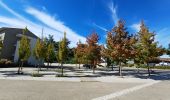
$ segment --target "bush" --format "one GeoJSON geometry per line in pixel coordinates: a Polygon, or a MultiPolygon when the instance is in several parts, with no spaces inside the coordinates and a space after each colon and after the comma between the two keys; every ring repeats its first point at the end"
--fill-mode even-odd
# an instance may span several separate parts
{"type": "Polygon", "coordinates": [[[128,64],[128,67],[133,67],[135,65],[133,64],[128,64]]]}
{"type": "Polygon", "coordinates": [[[0,62],[0,64],[4,64],[9,60],[5,59],[1,59],[0,62]]]}
{"type": "Polygon", "coordinates": [[[31,76],[34,77],[42,77],[44,75],[37,73],[39,72],[33,72],[31,76]]]}
{"type": "Polygon", "coordinates": [[[13,64],[12,61],[6,61],[5,63],[6,65],[10,65],[13,64]]]}
{"type": "Polygon", "coordinates": [[[65,77],[65,76],[61,74],[57,74],[56,77],[65,77]]]}
{"type": "Polygon", "coordinates": [[[1,59],[0,62],[0,67],[16,67],[18,65],[13,62],[9,60],[5,59],[1,59]]]}

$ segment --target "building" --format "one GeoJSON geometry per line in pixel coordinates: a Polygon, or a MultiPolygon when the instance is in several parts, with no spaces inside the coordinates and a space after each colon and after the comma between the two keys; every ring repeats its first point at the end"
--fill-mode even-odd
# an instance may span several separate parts
{"type": "Polygon", "coordinates": [[[160,63],[156,65],[161,66],[170,66],[170,56],[165,54],[159,57],[160,63]]]}
{"type": "MultiPolygon", "coordinates": [[[[23,34],[23,30],[25,29],[13,28],[2,27],[1,29],[0,27],[0,39],[1,39],[3,43],[3,47],[1,51],[1,56],[0,54],[1,59],[6,59],[10,60],[14,62],[18,62],[18,57],[19,59],[18,54],[19,42],[23,34]]],[[[31,50],[33,50],[34,47],[38,38],[37,36],[28,30],[29,31],[24,34],[29,38],[27,39],[30,39],[31,50]]],[[[38,62],[37,61],[33,56],[32,54],[30,57],[31,58],[29,58],[27,63],[33,65],[34,65],[38,62]]]]}

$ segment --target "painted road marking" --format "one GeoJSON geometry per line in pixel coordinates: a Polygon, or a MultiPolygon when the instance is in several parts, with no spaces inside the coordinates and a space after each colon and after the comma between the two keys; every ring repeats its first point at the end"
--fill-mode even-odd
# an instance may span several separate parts
{"type": "Polygon", "coordinates": [[[115,98],[129,93],[132,92],[136,91],[143,88],[147,87],[160,82],[161,81],[152,81],[154,82],[145,83],[147,84],[140,85],[130,88],[126,89],[116,92],[103,96],[92,99],[93,100],[106,100],[115,98]]]}

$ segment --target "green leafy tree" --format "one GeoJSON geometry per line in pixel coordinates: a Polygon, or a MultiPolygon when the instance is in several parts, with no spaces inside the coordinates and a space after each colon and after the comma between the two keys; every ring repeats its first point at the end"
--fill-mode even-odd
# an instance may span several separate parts
{"type": "Polygon", "coordinates": [[[38,39],[35,46],[34,51],[33,53],[35,57],[38,61],[38,74],[40,69],[41,71],[41,66],[46,56],[46,46],[44,41],[39,39],[38,39]]]}
{"type": "Polygon", "coordinates": [[[30,47],[31,49],[30,45],[30,41],[25,34],[28,30],[26,27],[23,31],[23,36],[22,36],[20,41],[19,44],[19,49],[18,47],[19,51],[18,49],[19,53],[18,51],[19,57],[19,62],[21,62],[21,64],[19,64],[18,72],[19,74],[21,70],[22,73],[22,68],[25,61],[27,61],[31,54],[31,50],[30,47]]]}
{"type": "Polygon", "coordinates": [[[51,62],[52,63],[53,63],[55,59],[55,56],[54,47],[53,43],[50,43],[47,45],[47,49],[45,59],[47,62],[48,63],[47,67],[48,65],[47,70],[48,68],[51,62]]]}
{"type": "Polygon", "coordinates": [[[140,31],[138,33],[139,38],[139,42],[138,44],[139,50],[138,52],[140,53],[138,58],[141,57],[139,61],[141,61],[145,64],[146,64],[148,68],[148,73],[150,77],[150,69],[149,62],[150,62],[157,57],[163,54],[164,50],[163,51],[162,47],[159,47],[157,46],[158,42],[155,42],[155,35],[154,33],[149,31],[149,30],[145,25],[143,21],[141,22],[140,31]]]}
{"type": "Polygon", "coordinates": [[[58,60],[61,65],[61,69],[62,71],[61,75],[63,76],[63,72],[64,68],[63,67],[63,63],[66,61],[68,52],[68,48],[66,36],[66,32],[64,32],[64,37],[59,43],[58,57],[58,60]]]}

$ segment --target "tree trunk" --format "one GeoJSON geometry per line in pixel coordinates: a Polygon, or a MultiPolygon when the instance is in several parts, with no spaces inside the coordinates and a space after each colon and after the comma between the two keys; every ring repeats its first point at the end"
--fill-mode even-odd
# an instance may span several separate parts
{"type": "Polygon", "coordinates": [[[148,72],[149,77],[150,75],[150,67],[148,63],[147,62],[148,72]]]}
{"type": "Polygon", "coordinates": [[[49,67],[49,61],[47,64],[47,71],[49,67]]]}
{"type": "Polygon", "coordinates": [[[38,71],[37,69],[39,75],[39,69],[40,71],[39,67],[40,68],[38,63],[38,71]]]}
{"type": "Polygon", "coordinates": [[[20,73],[20,67],[21,65],[19,60],[19,62],[18,73],[19,75],[20,73]]]}
{"type": "Polygon", "coordinates": [[[93,65],[93,74],[95,74],[95,65],[93,65]]]}
{"type": "Polygon", "coordinates": [[[61,76],[63,76],[63,63],[61,63],[61,69],[62,71],[61,76]]]}
{"type": "Polygon", "coordinates": [[[21,68],[20,66],[21,70],[21,73],[23,73],[22,70],[24,62],[23,60],[21,63],[21,68]]]}
{"type": "Polygon", "coordinates": [[[119,66],[119,75],[120,73],[120,64],[119,66]]]}
{"type": "Polygon", "coordinates": [[[119,75],[122,76],[122,67],[120,61],[119,64],[119,75]]]}
{"type": "Polygon", "coordinates": [[[79,70],[80,68],[80,62],[79,64],[79,70]]]}
{"type": "Polygon", "coordinates": [[[113,64],[112,66],[112,72],[113,70],[113,64]]]}
{"type": "Polygon", "coordinates": [[[137,72],[139,75],[139,65],[137,65],[137,72]]]}

